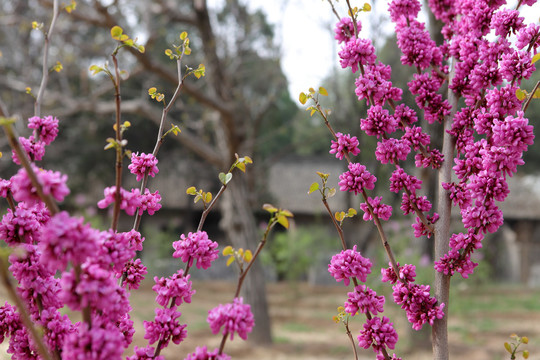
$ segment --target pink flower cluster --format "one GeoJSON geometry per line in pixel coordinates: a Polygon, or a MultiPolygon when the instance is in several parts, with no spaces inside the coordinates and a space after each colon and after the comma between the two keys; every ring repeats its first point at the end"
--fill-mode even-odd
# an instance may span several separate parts
{"type": "Polygon", "coordinates": [[[215,349],[211,351],[208,350],[206,346],[202,346],[204,347],[196,347],[196,351],[192,353],[187,356],[184,360],[229,360],[232,358],[224,353],[220,354],[219,353],[219,349],[215,349]]]}
{"type": "Polygon", "coordinates": [[[153,154],[149,154],[141,153],[139,156],[138,153],[132,153],[131,158],[131,163],[128,167],[131,173],[137,175],[137,181],[141,181],[146,174],[153,177],[160,171],[157,167],[158,160],[153,154]]]}
{"type": "MultiPolygon", "coordinates": [[[[161,196],[157,190],[152,194],[149,189],[145,189],[144,194],[141,194],[139,189],[133,189],[129,192],[121,187],[120,192],[120,209],[124,210],[129,215],[134,215],[138,209],[140,212],[147,211],[149,215],[152,215],[161,208],[161,196]]],[[[103,209],[109,206],[110,204],[115,202],[116,194],[116,186],[104,188],[104,198],[98,202],[98,207],[103,209]]]]}
{"type": "Polygon", "coordinates": [[[339,180],[340,191],[345,191],[354,192],[356,195],[361,192],[365,189],[372,190],[375,185],[376,177],[371,174],[366,168],[365,166],[357,163],[350,163],[348,166],[349,171],[344,173],[339,176],[340,182],[339,180]]]}
{"type": "Polygon", "coordinates": [[[211,263],[219,257],[218,243],[209,239],[207,233],[204,231],[198,231],[194,233],[190,232],[187,237],[183,233],[179,240],[173,243],[173,247],[175,250],[172,257],[179,258],[190,267],[191,267],[195,261],[197,268],[208,269],[211,265],[211,263]]]}
{"type": "Polygon", "coordinates": [[[190,275],[184,275],[184,271],[180,269],[173,275],[167,278],[160,277],[162,278],[154,277],[155,285],[151,288],[157,293],[156,302],[165,308],[171,303],[171,299],[174,299],[173,304],[177,306],[181,305],[184,302],[191,303],[191,297],[195,292],[192,288],[192,283],[190,280],[190,275]]]}
{"type": "Polygon", "coordinates": [[[356,136],[352,136],[352,138],[349,134],[343,135],[341,132],[336,133],[337,141],[331,140],[331,150],[328,152],[331,154],[336,154],[335,157],[341,160],[350,152],[354,157],[360,153],[360,149],[358,148],[359,142],[356,136]]]}
{"type": "Polygon", "coordinates": [[[213,334],[217,334],[221,331],[222,335],[230,335],[232,341],[236,332],[242,339],[246,340],[248,335],[252,331],[254,324],[254,318],[251,309],[251,305],[243,303],[243,297],[233,299],[233,303],[222,305],[221,304],[208,312],[207,321],[209,324],[213,334]]]}
{"type": "Polygon", "coordinates": [[[348,286],[352,278],[354,277],[363,282],[367,281],[367,275],[371,273],[371,268],[372,264],[370,260],[362,256],[355,245],[352,249],[343,250],[340,253],[333,256],[329,265],[328,266],[328,270],[333,277],[339,282],[343,280],[344,284],[348,286]]]}
{"type": "Polygon", "coordinates": [[[143,324],[146,332],[144,338],[149,340],[150,344],[160,341],[160,350],[166,347],[169,343],[171,341],[176,344],[180,344],[187,336],[187,332],[185,329],[187,325],[179,323],[178,319],[182,314],[178,311],[174,305],[172,308],[155,308],[155,317],[154,321],[144,321],[143,324]]]}

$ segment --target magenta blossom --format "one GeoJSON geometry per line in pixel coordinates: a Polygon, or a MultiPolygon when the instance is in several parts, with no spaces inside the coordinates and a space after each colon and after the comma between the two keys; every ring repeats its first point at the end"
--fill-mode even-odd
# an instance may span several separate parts
{"type": "Polygon", "coordinates": [[[336,158],[342,160],[344,156],[345,156],[350,152],[354,157],[360,153],[360,149],[358,148],[359,142],[356,136],[352,136],[352,138],[349,134],[343,135],[341,132],[336,133],[337,141],[331,140],[331,149],[328,153],[335,154],[336,158]]]}
{"type": "Polygon", "coordinates": [[[165,348],[169,343],[171,341],[176,344],[180,344],[187,336],[187,332],[185,329],[187,325],[179,323],[178,319],[182,314],[176,310],[176,306],[171,308],[155,308],[155,318],[153,322],[144,321],[144,325],[146,332],[144,338],[149,340],[150,344],[161,341],[161,349],[165,348]]]}
{"type": "Polygon", "coordinates": [[[58,133],[58,125],[59,121],[56,117],[48,116],[41,118],[36,116],[32,117],[28,120],[28,128],[36,130],[40,140],[47,145],[53,142],[56,137],[58,133]]]}
{"type": "Polygon", "coordinates": [[[215,308],[209,311],[207,319],[213,334],[216,334],[220,332],[224,335],[230,335],[230,339],[233,340],[236,331],[242,339],[246,340],[248,335],[252,331],[254,324],[254,319],[250,305],[243,303],[243,298],[234,298],[233,303],[222,305],[221,304],[215,308]]]}
{"type": "Polygon", "coordinates": [[[371,273],[371,262],[368,258],[364,258],[356,249],[358,246],[354,245],[353,249],[342,250],[340,253],[333,256],[329,265],[328,266],[328,270],[331,274],[338,282],[343,280],[345,285],[348,286],[352,277],[356,277],[359,281],[364,282],[367,280],[367,275],[371,273]]]}
{"type": "Polygon", "coordinates": [[[153,154],[149,154],[141,153],[139,156],[138,153],[132,153],[131,158],[131,163],[128,167],[131,173],[137,175],[137,181],[141,181],[146,174],[153,177],[160,171],[157,167],[158,160],[153,154]]]}
{"type": "MultiPolygon", "coordinates": [[[[57,201],[61,202],[70,192],[66,184],[67,180],[67,176],[60,173],[49,170],[45,170],[38,168],[32,164],[33,171],[36,175],[38,180],[41,185],[44,195],[50,195],[57,201]]],[[[33,204],[41,201],[37,193],[36,189],[32,184],[30,179],[25,169],[21,168],[11,179],[11,189],[13,193],[13,196],[16,201],[24,201],[33,204]]]]}
{"type": "Polygon", "coordinates": [[[370,190],[374,188],[376,177],[369,172],[364,165],[356,163],[349,163],[348,168],[350,170],[342,174],[339,177],[340,180],[338,184],[340,187],[340,191],[345,191],[354,192],[356,196],[357,194],[362,192],[364,188],[370,190]]]}
{"type": "Polygon", "coordinates": [[[155,285],[151,288],[157,293],[156,302],[162,306],[169,306],[170,300],[174,298],[174,305],[179,306],[184,302],[191,303],[191,297],[195,292],[192,288],[192,283],[190,280],[190,275],[184,276],[184,271],[181,269],[168,278],[163,278],[154,277],[155,285]]]}
{"type": "MultiPolygon", "coordinates": [[[[184,360],[229,360],[232,358],[231,357],[223,353],[218,355],[219,349],[215,349],[211,351],[207,350],[206,346],[203,347],[196,347],[196,351],[192,353],[187,356],[184,360]]],[[[132,360],[136,360],[138,359],[134,359],[132,360]]]]}
{"type": "Polygon", "coordinates": [[[386,316],[383,316],[382,320],[378,317],[374,317],[364,323],[364,328],[358,337],[359,346],[365,349],[372,347],[374,352],[378,353],[387,347],[391,349],[394,349],[398,339],[397,333],[392,324],[386,316]]]}
{"type": "Polygon", "coordinates": [[[219,250],[217,250],[218,245],[217,242],[211,241],[205,231],[198,231],[194,233],[190,232],[187,237],[183,233],[179,240],[173,243],[173,247],[175,251],[172,256],[176,258],[181,258],[183,262],[188,264],[190,268],[196,260],[196,267],[198,268],[208,269],[213,261],[217,259],[219,255],[219,250]]]}

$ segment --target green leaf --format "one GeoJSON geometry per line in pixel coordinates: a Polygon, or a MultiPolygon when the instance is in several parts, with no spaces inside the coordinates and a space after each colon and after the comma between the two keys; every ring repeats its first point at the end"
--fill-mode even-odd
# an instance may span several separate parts
{"type": "Polygon", "coordinates": [[[186,190],[186,194],[191,195],[196,195],[197,193],[196,189],[193,185],[192,187],[190,187],[186,190]]]}
{"type": "Polygon", "coordinates": [[[330,188],[328,192],[327,197],[329,198],[333,197],[336,193],[336,188],[330,188]]]}
{"type": "Polygon", "coordinates": [[[533,64],[539,60],[540,60],[540,53],[538,53],[534,55],[532,59],[532,62],[533,64]]]}
{"type": "Polygon", "coordinates": [[[309,188],[308,194],[310,194],[319,189],[319,183],[315,182],[314,183],[313,182],[309,188]]]}
{"type": "Polygon", "coordinates": [[[540,98],[540,88],[536,90],[533,96],[533,98],[537,98],[536,99],[540,98]]]}
{"type": "Polygon", "coordinates": [[[206,192],[208,193],[204,193],[204,202],[206,203],[210,203],[212,200],[212,193],[210,192],[206,192]]]}
{"type": "Polygon", "coordinates": [[[244,163],[248,164],[252,164],[253,162],[253,160],[248,156],[244,156],[244,163]]]}
{"type": "Polygon", "coordinates": [[[274,213],[278,211],[278,209],[272,205],[270,204],[264,204],[262,208],[267,211],[271,213],[274,213]]]}
{"type": "Polygon", "coordinates": [[[225,256],[232,255],[234,252],[233,247],[229,245],[224,248],[222,253],[224,257],[225,256]]]}
{"type": "Polygon", "coordinates": [[[518,88],[516,91],[516,96],[520,101],[524,100],[527,96],[527,95],[526,91],[522,90],[518,88]]]}
{"type": "Polygon", "coordinates": [[[355,216],[353,215],[357,215],[357,211],[353,208],[349,208],[347,215],[350,217],[355,216]]]}
{"type": "Polygon", "coordinates": [[[280,211],[280,214],[283,215],[287,217],[293,217],[292,211],[291,213],[289,210],[284,209],[280,211]]]}
{"type": "Polygon", "coordinates": [[[504,345],[505,348],[511,355],[512,353],[511,345],[507,342],[505,342],[504,345]]]}
{"type": "Polygon", "coordinates": [[[289,222],[286,216],[282,215],[281,215],[277,217],[277,222],[287,229],[289,228],[289,222]]]}
{"type": "Polygon", "coordinates": [[[232,173],[229,172],[226,174],[222,172],[218,174],[219,179],[223,185],[227,185],[230,181],[232,178],[232,173]]]}
{"type": "Polygon", "coordinates": [[[156,87],[152,87],[148,89],[148,94],[151,95],[155,94],[157,90],[157,88],[156,87]]]}
{"type": "Polygon", "coordinates": [[[236,164],[236,167],[240,170],[245,173],[246,168],[245,163],[241,162],[240,162],[236,164]]]}
{"type": "Polygon", "coordinates": [[[327,90],[323,87],[321,87],[323,86],[319,87],[319,93],[323,96],[328,96],[328,94],[327,90]]]}
{"type": "Polygon", "coordinates": [[[305,105],[307,101],[307,95],[303,92],[301,92],[299,96],[299,100],[302,105],[305,105]]]}
{"type": "Polygon", "coordinates": [[[101,67],[97,65],[91,65],[88,70],[92,72],[92,75],[95,75],[105,70],[101,67]]]}
{"type": "Polygon", "coordinates": [[[231,265],[234,262],[235,258],[234,256],[230,256],[228,260],[227,261],[226,265],[227,267],[231,265]]]}
{"type": "Polygon", "coordinates": [[[334,216],[337,221],[341,222],[344,218],[345,217],[345,213],[343,212],[336,212],[334,216]]]}
{"type": "Polygon", "coordinates": [[[367,3],[366,2],[363,6],[363,11],[367,12],[371,11],[371,5],[367,3]]]}
{"type": "Polygon", "coordinates": [[[123,33],[123,29],[119,26],[115,26],[111,29],[110,34],[111,32],[111,37],[116,40],[121,40],[121,37],[123,33]]]}
{"type": "Polygon", "coordinates": [[[188,36],[188,33],[185,31],[183,31],[180,35],[180,40],[184,41],[188,36]]]}

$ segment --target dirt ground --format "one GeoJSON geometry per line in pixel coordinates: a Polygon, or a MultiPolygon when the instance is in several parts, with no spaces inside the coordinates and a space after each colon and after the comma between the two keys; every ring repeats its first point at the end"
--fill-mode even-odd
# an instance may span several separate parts
{"type": "MultiPolygon", "coordinates": [[[[244,342],[239,337],[227,342],[226,351],[233,359],[280,360],[330,360],[353,359],[351,347],[342,325],[335,324],[332,319],[337,307],[343,304],[347,290],[344,286],[313,286],[301,284],[268,284],[268,291],[274,343],[271,347],[259,346],[250,341],[244,342]]],[[[528,336],[530,341],[527,347],[531,354],[529,359],[540,360],[540,292],[527,289],[510,290],[491,288],[485,291],[476,289],[455,294],[458,309],[450,308],[449,335],[451,359],[500,360],[510,358],[503,345],[511,333],[528,336]]],[[[222,336],[212,334],[206,322],[207,311],[219,304],[231,301],[235,284],[211,282],[194,282],[195,293],[191,303],[180,306],[183,322],[188,323],[188,338],[178,346],[171,344],[162,354],[169,360],[182,359],[197,346],[218,347],[222,336]]],[[[411,330],[402,311],[391,303],[391,296],[387,296],[386,314],[397,327],[400,338],[395,350],[396,354],[404,359],[426,360],[432,358],[429,329],[419,332],[411,330]]],[[[133,308],[132,317],[136,324],[136,336],[134,344],[146,346],[142,320],[152,320],[155,294],[151,290],[151,284],[146,284],[140,290],[133,293],[131,299],[133,308]]],[[[355,339],[362,326],[362,318],[351,320],[351,330],[355,339]]],[[[359,359],[374,359],[376,355],[370,350],[359,349],[359,359]]],[[[10,359],[6,352],[6,340],[0,347],[0,359],[10,359]]],[[[133,354],[130,350],[125,356],[133,354]]],[[[4,301],[1,293],[0,300],[4,301]]]]}

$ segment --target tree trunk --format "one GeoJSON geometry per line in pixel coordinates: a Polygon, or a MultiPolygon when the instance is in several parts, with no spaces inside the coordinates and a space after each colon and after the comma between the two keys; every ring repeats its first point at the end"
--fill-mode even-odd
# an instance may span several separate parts
{"type": "MultiPolygon", "coordinates": [[[[236,172],[234,177],[230,183],[221,200],[222,219],[220,225],[232,243],[234,248],[250,249],[253,253],[257,246],[261,236],[257,230],[254,216],[248,200],[247,182],[243,174],[236,172]]],[[[244,298],[244,302],[250,304],[255,318],[255,326],[248,339],[260,345],[267,345],[272,343],[271,326],[268,309],[264,274],[260,259],[257,259],[246,277],[241,293],[244,298]]]]}

